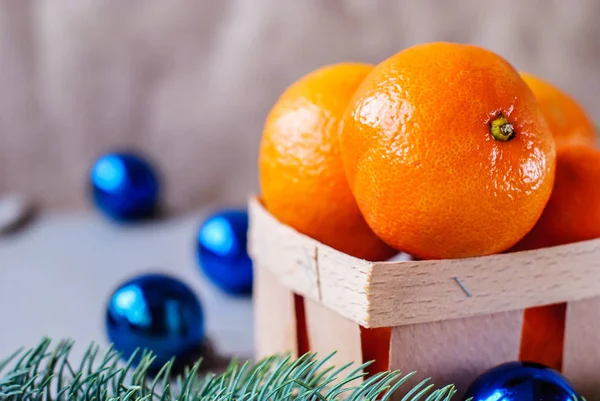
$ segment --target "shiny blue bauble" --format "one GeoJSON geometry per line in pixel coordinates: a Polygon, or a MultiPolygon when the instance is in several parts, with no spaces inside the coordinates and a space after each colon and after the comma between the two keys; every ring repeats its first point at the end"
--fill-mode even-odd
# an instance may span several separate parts
{"type": "Polygon", "coordinates": [[[244,210],[223,210],[212,215],[204,221],[198,232],[196,249],[199,266],[205,275],[217,286],[226,293],[233,294],[249,294],[252,290],[253,273],[252,262],[247,251],[248,213],[244,210]]]}
{"type": "Polygon", "coordinates": [[[97,207],[107,216],[117,221],[124,222],[143,219],[153,216],[157,212],[159,199],[159,184],[157,175],[150,163],[141,156],[131,153],[122,152],[105,154],[96,161],[92,167],[90,174],[90,181],[93,200],[97,207]]]}
{"type": "Polygon", "coordinates": [[[464,397],[465,401],[472,397],[472,401],[566,401],[583,400],[575,392],[567,380],[559,373],[543,365],[525,362],[509,362],[491,369],[484,373],[475,380],[468,389],[464,397]]]}
{"type": "Polygon", "coordinates": [[[204,318],[200,302],[190,288],[179,280],[160,274],[149,274],[136,277],[120,285],[111,296],[108,304],[106,316],[106,327],[109,340],[114,344],[115,349],[121,352],[124,359],[130,358],[134,351],[139,348],[138,357],[144,349],[152,351],[156,358],[151,368],[160,368],[174,356],[177,364],[190,363],[189,358],[196,356],[204,341],[204,318]]]}

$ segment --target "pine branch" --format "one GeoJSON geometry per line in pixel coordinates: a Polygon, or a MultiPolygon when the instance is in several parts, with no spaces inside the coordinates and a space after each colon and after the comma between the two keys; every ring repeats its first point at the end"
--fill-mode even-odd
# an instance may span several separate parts
{"type": "MultiPolygon", "coordinates": [[[[403,375],[398,371],[378,373],[359,384],[352,384],[364,376],[365,363],[352,369],[351,363],[340,368],[323,368],[332,355],[320,360],[315,354],[306,354],[294,361],[288,356],[275,356],[267,358],[255,364],[232,362],[223,374],[199,375],[201,361],[188,368],[173,381],[171,375],[173,360],[166,364],[154,377],[150,377],[148,370],[154,358],[151,353],[142,352],[140,363],[134,368],[135,354],[125,363],[120,363],[120,354],[111,348],[100,355],[98,346],[92,344],[86,351],[80,362],[74,365],[68,358],[74,342],[65,340],[51,348],[51,340],[45,338],[34,349],[16,351],[12,356],[0,362],[0,400],[13,401],[209,401],[275,401],[292,400],[303,401],[333,401],[343,398],[348,401],[377,400],[388,401],[394,392],[400,389],[413,374],[403,375]]],[[[453,385],[435,389],[425,380],[407,392],[404,401],[449,401],[455,393],[453,385]]]]}

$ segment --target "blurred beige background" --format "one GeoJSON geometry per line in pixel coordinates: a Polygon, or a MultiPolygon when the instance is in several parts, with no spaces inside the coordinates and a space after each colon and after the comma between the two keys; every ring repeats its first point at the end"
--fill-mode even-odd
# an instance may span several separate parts
{"type": "Polygon", "coordinates": [[[377,62],[406,47],[421,42],[441,40],[479,44],[503,55],[519,69],[536,73],[575,95],[595,119],[600,122],[600,0],[425,1],[229,0],[212,1],[116,0],[11,0],[0,3],[0,193],[21,192],[50,208],[87,208],[86,172],[95,157],[108,150],[124,147],[138,148],[153,158],[164,176],[166,204],[172,212],[196,209],[208,203],[242,205],[248,194],[257,191],[256,156],[264,118],[281,91],[298,77],[323,64],[345,61],[377,62]]]}

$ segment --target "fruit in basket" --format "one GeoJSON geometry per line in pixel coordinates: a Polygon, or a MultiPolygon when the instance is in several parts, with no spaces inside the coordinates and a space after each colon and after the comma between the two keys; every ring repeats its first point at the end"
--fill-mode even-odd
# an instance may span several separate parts
{"type": "Polygon", "coordinates": [[[529,250],[600,238],[600,183],[600,151],[585,145],[579,144],[560,149],[557,154],[556,175],[553,191],[549,201],[540,219],[531,231],[512,250],[529,250]]]}
{"type": "Polygon", "coordinates": [[[259,175],[262,199],[267,209],[283,223],[334,248],[357,257],[372,260],[384,260],[396,253],[378,238],[367,225],[348,186],[342,163],[338,137],[339,125],[347,104],[357,87],[372,69],[370,65],[354,63],[343,63],[321,68],[307,75],[289,87],[280,97],[268,115],[264,128],[259,154],[259,175]]]}
{"type": "Polygon", "coordinates": [[[525,361],[540,363],[560,371],[562,367],[565,327],[566,309],[566,303],[559,303],[557,304],[547,305],[529,308],[525,309],[523,317],[523,324],[521,336],[519,359],[525,361]]]}
{"type": "Polygon", "coordinates": [[[596,142],[596,134],[594,124],[580,105],[569,95],[553,85],[533,75],[525,73],[521,73],[522,77],[534,93],[556,142],[557,147],[578,143],[595,146],[596,142]]]}
{"type": "MultiPolygon", "coordinates": [[[[531,231],[511,251],[530,250],[588,240],[600,237],[600,189],[597,184],[600,180],[600,152],[586,144],[580,144],[560,147],[557,154],[556,175],[552,195],[540,219],[531,231]]],[[[530,360],[542,363],[560,370],[562,362],[566,307],[565,303],[533,308],[525,310],[520,356],[524,360],[530,360]]]]}
{"type": "Polygon", "coordinates": [[[535,97],[517,71],[500,56],[475,46],[444,43],[430,43],[406,49],[379,64],[367,77],[355,94],[343,119],[340,137],[344,165],[351,189],[366,220],[375,233],[391,246],[421,259],[460,258],[498,253],[513,246],[531,229],[539,217],[550,195],[555,168],[555,144],[535,97]]]}

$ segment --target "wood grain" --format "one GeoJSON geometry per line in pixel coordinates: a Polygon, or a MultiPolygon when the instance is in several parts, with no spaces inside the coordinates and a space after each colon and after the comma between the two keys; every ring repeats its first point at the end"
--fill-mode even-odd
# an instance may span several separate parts
{"type": "Polygon", "coordinates": [[[488,314],[581,299],[600,295],[600,239],[538,250],[467,259],[374,264],[369,289],[368,324],[373,327],[416,323],[488,314]],[[459,278],[472,295],[467,295],[456,282],[455,277],[459,278]]]}
{"type": "Polygon", "coordinates": [[[600,340],[600,321],[598,317],[600,309],[600,297],[575,302],[569,302],[567,306],[565,341],[563,360],[563,372],[580,394],[590,400],[600,399],[600,382],[598,378],[598,372],[600,372],[600,349],[598,345],[600,340]]]}
{"type": "Polygon", "coordinates": [[[373,265],[369,262],[344,254],[308,237],[281,223],[265,210],[258,199],[252,197],[249,202],[249,215],[250,221],[248,249],[251,257],[280,278],[281,282],[306,298],[319,302],[335,311],[339,314],[357,323],[366,322],[368,318],[366,305],[367,301],[368,279],[373,265]]]}
{"type": "Polygon", "coordinates": [[[253,297],[254,309],[255,351],[255,358],[258,360],[274,354],[290,353],[293,357],[297,357],[297,329],[295,313],[294,294],[286,287],[280,283],[277,278],[269,270],[256,267],[255,272],[253,297]]]}
{"type": "Polygon", "coordinates": [[[260,265],[271,270],[284,285],[298,293],[316,300],[320,299],[317,265],[317,249],[318,243],[310,238],[297,233],[289,227],[280,223],[266,211],[257,200],[252,200],[249,206],[250,231],[248,239],[248,250],[253,260],[258,261],[260,265]]]}
{"type": "Polygon", "coordinates": [[[319,302],[343,316],[365,327],[388,327],[476,316],[568,301],[575,301],[600,295],[600,239],[538,250],[465,259],[430,261],[370,262],[351,257],[324,245],[280,223],[267,212],[255,198],[250,201],[251,227],[251,251],[253,258],[276,274],[285,285],[304,296],[319,302]],[[455,278],[459,278],[469,291],[470,297],[461,289],[455,278]],[[305,255],[315,255],[313,260],[305,255]]]}
{"type": "Polygon", "coordinates": [[[392,328],[391,347],[391,369],[399,369],[405,374],[417,370],[416,374],[407,385],[407,389],[427,378],[431,378],[431,382],[438,387],[453,383],[459,392],[458,399],[476,377],[486,370],[500,363],[518,359],[518,354],[523,313],[519,310],[503,313],[430,323],[418,324],[392,328]]]}
{"type": "MultiPolygon", "coordinates": [[[[343,317],[314,301],[310,300],[305,300],[305,306],[308,336],[310,348],[310,352],[316,352],[320,357],[324,357],[334,352],[336,352],[324,367],[334,366],[338,368],[350,362],[354,362],[358,366],[363,360],[361,344],[361,338],[360,327],[355,323],[343,317]]],[[[359,382],[363,380],[356,380],[359,382]]]]}

